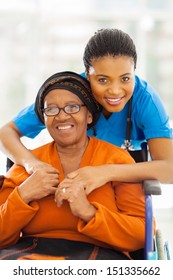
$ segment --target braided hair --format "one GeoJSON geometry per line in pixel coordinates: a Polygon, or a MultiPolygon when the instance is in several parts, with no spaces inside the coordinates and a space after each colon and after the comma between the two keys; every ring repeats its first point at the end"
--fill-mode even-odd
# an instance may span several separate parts
{"type": "Polygon", "coordinates": [[[134,65],[136,69],[137,56],[136,49],[136,48],[134,43],[130,36],[126,33],[118,29],[100,29],[91,37],[86,46],[84,51],[83,60],[86,70],[87,74],[89,71],[89,69],[92,64],[92,60],[95,59],[106,56],[111,56],[115,57],[120,56],[126,56],[131,57],[134,61],[134,65]]]}

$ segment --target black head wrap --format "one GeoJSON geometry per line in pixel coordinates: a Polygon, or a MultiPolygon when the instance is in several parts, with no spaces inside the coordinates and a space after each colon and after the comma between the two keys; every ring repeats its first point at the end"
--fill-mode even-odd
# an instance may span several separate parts
{"type": "Polygon", "coordinates": [[[86,106],[89,111],[91,112],[93,119],[92,123],[88,125],[88,129],[94,126],[98,119],[102,108],[97,102],[94,98],[91,91],[90,85],[87,79],[76,73],[72,72],[68,71],[70,72],[60,72],[53,75],[48,78],[43,84],[39,90],[35,101],[35,111],[40,121],[44,124],[43,110],[44,106],[44,99],[45,97],[51,90],[56,89],[65,89],[77,95],[82,101],[86,106]]]}

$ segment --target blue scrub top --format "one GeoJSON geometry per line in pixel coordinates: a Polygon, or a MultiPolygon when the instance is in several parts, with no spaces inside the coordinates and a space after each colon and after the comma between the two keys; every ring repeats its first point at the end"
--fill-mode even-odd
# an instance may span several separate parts
{"type": "MultiPolygon", "coordinates": [[[[173,130],[170,128],[169,119],[161,100],[159,96],[153,88],[145,81],[141,79],[137,76],[135,76],[135,85],[133,95],[131,119],[132,117],[131,143],[135,149],[140,149],[140,144],[145,141],[152,138],[173,138],[173,130]]],[[[123,110],[119,112],[112,113],[108,120],[106,119],[102,113],[95,127],[96,133],[96,137],[121,147],[124,142],[126,135],[126,123],[128,111],[128,102],[123,110]]],[[[16,125],[21,133],[25,136],[32,138],[39,134],[41,130],[46,127],[40,122],[35,113],[34,108],[34,103],[21,111],[19,113],[13,120],[16,125]]],[[[91,129],[87,131],[89,136],[94,136],[94,131],[91,127],[91,129]]]]}

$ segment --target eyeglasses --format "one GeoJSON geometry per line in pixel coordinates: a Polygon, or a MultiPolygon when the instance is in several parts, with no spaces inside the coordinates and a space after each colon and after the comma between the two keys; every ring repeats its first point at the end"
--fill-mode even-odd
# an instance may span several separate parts
{"type": "Polygon", "coordinates": [[[41,111],[43,111],[43,114],[44,112],[46,116],[55,116],[59,114],[62,109],[66,114],[75,114],[79,112],[81,108],[81,107],[85,106],[84,104],[78,105],[79,104],[74,104],[72,105],[68,105],[62,108],[56,107],[49,107],[45,108],[41,111]]]}

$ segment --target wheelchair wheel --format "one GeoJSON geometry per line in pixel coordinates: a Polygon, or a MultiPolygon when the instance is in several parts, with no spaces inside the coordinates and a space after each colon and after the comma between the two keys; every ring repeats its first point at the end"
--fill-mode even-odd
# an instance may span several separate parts
{"type": "Polygon", "coordinates": [[[167,260],[171,260],[170,250],[169,249],[169,245],[167,241],[166,241],[164,245],[165,259],[167,260]]]}
{"type": "Polygon", "coordinates": [[[161,231],[158,229],[156,232],[156,244],[157,250],[158,260],[165,260],[165,255],[163,241],[161,231]]]}

